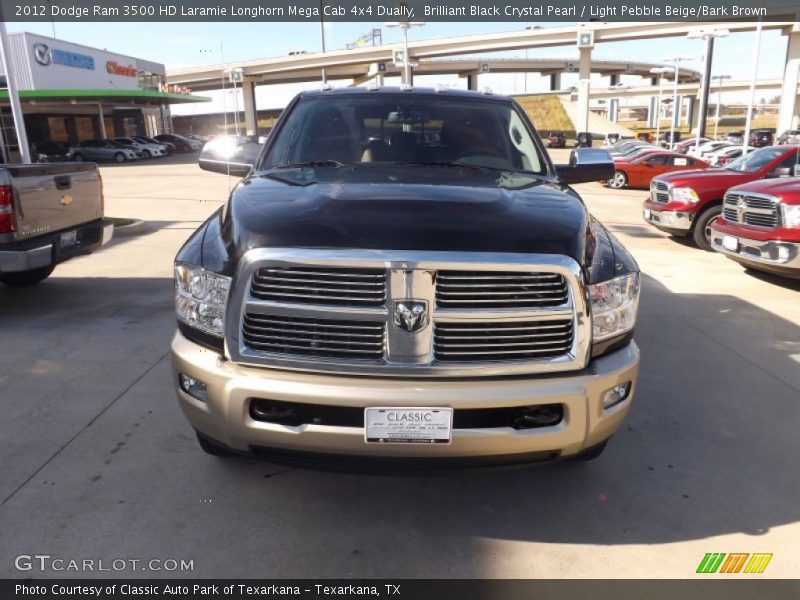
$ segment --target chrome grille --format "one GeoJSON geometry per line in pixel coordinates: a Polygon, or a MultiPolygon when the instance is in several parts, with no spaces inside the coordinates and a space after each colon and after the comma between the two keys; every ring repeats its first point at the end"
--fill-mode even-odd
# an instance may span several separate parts
{"type": "Polygon", "coordinates": [[[778,199],[772,196],[747,194],[735,192],[726,194],[723,206],[723,217],[730,222],[765,228],[777,228],[780,224],[780,212],[778,199]]]}
{"type": "Polygon", "coordinates": [[[339,374],[425,377],[472,377],[564,372],[586,367],[591,343],[591,321],[581,267],[567,256],[500,253],[427,252],[392,250],[319,250],[290,248],[250,250],[242,259],[237,275],[232,283],[226,315],[226,351],[230,361],[250,365],[339,374]],[[336,284],[341,281],[355,282],[355,288],[336,284]],[[412,306],[422,314],[410,314],[412,306]]]}
{"type": "Polygon", "coordinates": [[[492,271],[439,271],[436,283],[436,305],[445,308],[468,308],[487,309],[491,308],[546,307],[560,306],[567,302],[568,294],[566,281],[562,275],[554,273],[492,271]]]}
{"type": "Polygon", "coordinates": [[[567,352],[572,345],[573,333],[573,323],[572,318],[548,321],[518,321],[491,323],[439,323],[434,326],[434,355],[437,360],[446,361],[486,361],[536,359],[559,356],[567,352]]]}
{"type": "Polygon", "coordinates": [[[374,322],[322,319],[315,319],[246,313],[243,322],[242,330],[244,343],[254,349],[274,353],[319,357],[362,359],[379,359],[383,356],[384,322],[374,322]]]}
{"type": "Polygon", "coordinates": [[[668,183],[654,178],[651,182],[651,200],[655,202],[664,203],[668,203],[670,200],[670,188],[668,183]]]}
{"type": "Polygon", "coordinates": [[[305,304],[315,304],[363,306],[382,306],[386,297],[386,269],[303,268],[292,267],[290,268],[262,268],[257,270],[252,283],[252,295],[258,299],[305,304]]]}

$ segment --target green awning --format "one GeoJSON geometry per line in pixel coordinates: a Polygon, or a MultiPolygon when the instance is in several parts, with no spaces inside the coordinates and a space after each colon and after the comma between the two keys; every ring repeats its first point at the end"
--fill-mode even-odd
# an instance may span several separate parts
{"type": "MultiPolygon", "coordinates": [[[[75,100],[101,102],[128,102],[136,104],[173,104],[203,102],[210,102],[212,98],[188,94],[171,93],[149,90],[84,90],[19,90],[20,101],[68,101],[75,100]]],[[[0,101],[8,100],[8,91],[4,88],[0,93],[0,101]]]]}

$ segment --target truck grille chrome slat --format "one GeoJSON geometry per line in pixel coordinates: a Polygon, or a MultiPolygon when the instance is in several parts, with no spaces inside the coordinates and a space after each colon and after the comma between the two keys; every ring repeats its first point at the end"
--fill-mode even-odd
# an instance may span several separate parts
{"type": "Polygon", "coordinates": [[[654,178],[651,182],[650,194],[651,192],[651,199],[653,202],[664,203],[668,203],[670,200],[670,187],[668,183],[654,178]]]}
{"type": "Polygon", "coordinates": [[[306,304],[322,304],[364,306],[379,306],[384,303],[386,296],[386,274],[384,269],[349,269],[341,268],[321,269],[289,268],[263,268],[258,270],[253,277],[251,292],[254,297],[259,299],[306,304]]]}
{"type": "Polygon", "coordinates": [[[376,323],[366,328],[362,322],[334,321],[288,317],[276,317],[268,319],[271,326],[265,327],[265,321],[256,316],[245,314],[242,331],[242,337],[246,344],[256,350],[313,357],[329,357],[356,356],[367,359],[379,359],[383,356],[384,327],[383,323],[376,323]],[[352,327],[360,332],[355,334],[344,332],[343,327],[352,327]],[[275,328],[275,323],[280,323],[280,329],[275,328]],[[370,334],[362,333],[369,328],[370,334]]]}
{"type": "Polygon", "coordinates": [[[781,223],[779,203],[778,199],[772,196],[762,195],[756,195],[749,193],[732,192],[725,195],[723,206],[723,217],[730,222],[768,229],[777,228],[781,223]]]}
{"type": "Polygon", "coordinates": [[[318,372],[392,376],[435,377],[461,376],[472,377],[557,372],[582,369],[590,358],[591,322],[582,270],[571,257],[548,255],[361,250],[255,249],[247,254],[234,281],[226,319],[226,351],[232,361],[244,364],[318,372]]]}
{"type": "Polygon", "coordinates": [[[438,306],[445,308],[469,308],[476,306],[483,308],[501,308],[531,305],[552,307],[566,304],[568,294],[566,282],[563,276],[550,273],[532,273],[504,272],[488,273],[484,271],[471,272],[467,271],[441,271],[438,275],[436,289],[436,301],[438,306]],[[487,286],[486,281],[493,281],[491,287],[487,286]]]}

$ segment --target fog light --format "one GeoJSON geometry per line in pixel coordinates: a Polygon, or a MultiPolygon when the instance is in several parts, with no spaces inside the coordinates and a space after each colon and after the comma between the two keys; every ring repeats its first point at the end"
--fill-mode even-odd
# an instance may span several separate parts
{"type": "Polygon", "coordinates": [[[787,262],[790,258],[790,251],[789,247],[783,245],[778,247],[778,260],[781,262],[787,262]]]}
{"type": "Polygon", "coordinates": [[[206,383],[182,373],[179,373],[179,383],[180,387],[184,392],[197,399],[203,402],[208,402],[207,388],[206,383]]]}
{"type": "Polygon", "coordinates": [[[514,408],[514,414],[513,427],[516,429],[524,429],[553,426],[559,423],[563,418],[563,406],[560,404],[548,404],[550,405],[529,406],[514,408]]]}
{"type": "Polygon", "coordinates": [[[627,382],[615,386],[603,393],[603,408],[606,409],[610,408],[624,401],[629,395],[631,387],[631,382],[627,382]]]}

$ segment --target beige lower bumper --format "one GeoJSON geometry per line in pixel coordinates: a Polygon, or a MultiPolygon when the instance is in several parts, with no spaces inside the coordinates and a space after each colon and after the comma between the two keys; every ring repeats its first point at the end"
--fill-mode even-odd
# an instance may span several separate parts
{"type": "Polygon", "coordinates": [[[485,457],[543,452],[559,452],[563,455],[571,455],[604,441],[616,431],[624,419],[634,395],[640,355],[635,343],[592,362],[591,368],[573,376],[446,380],[424,379],[411,380],[320,375],[240,366],[227,361],[176,333],[172,341],[173,377],[181,407],[192,425],[203,434],[236,450],[247,451],[254,445],[291,451],[383,457],[485,457]],[[383,407],[424,406],[462,408],[495,408],[554,403],[565,405],[564,419],[556,426],[522,430],[508,428],[454,429],[450,445],[391,445],[365,444],[363,428],[308,425],[292,427],[253,420],[248,413],[250,398],[263,398],[281,401],[355,407],[383,407]],[[208,386],[208,401],[203,403],[178,388],[179,372],[200,380],[208,386]],[[610,387],[632,381],[630,396],[621,403],[607,410],[602,408],[602,395],[610,387]]]}

